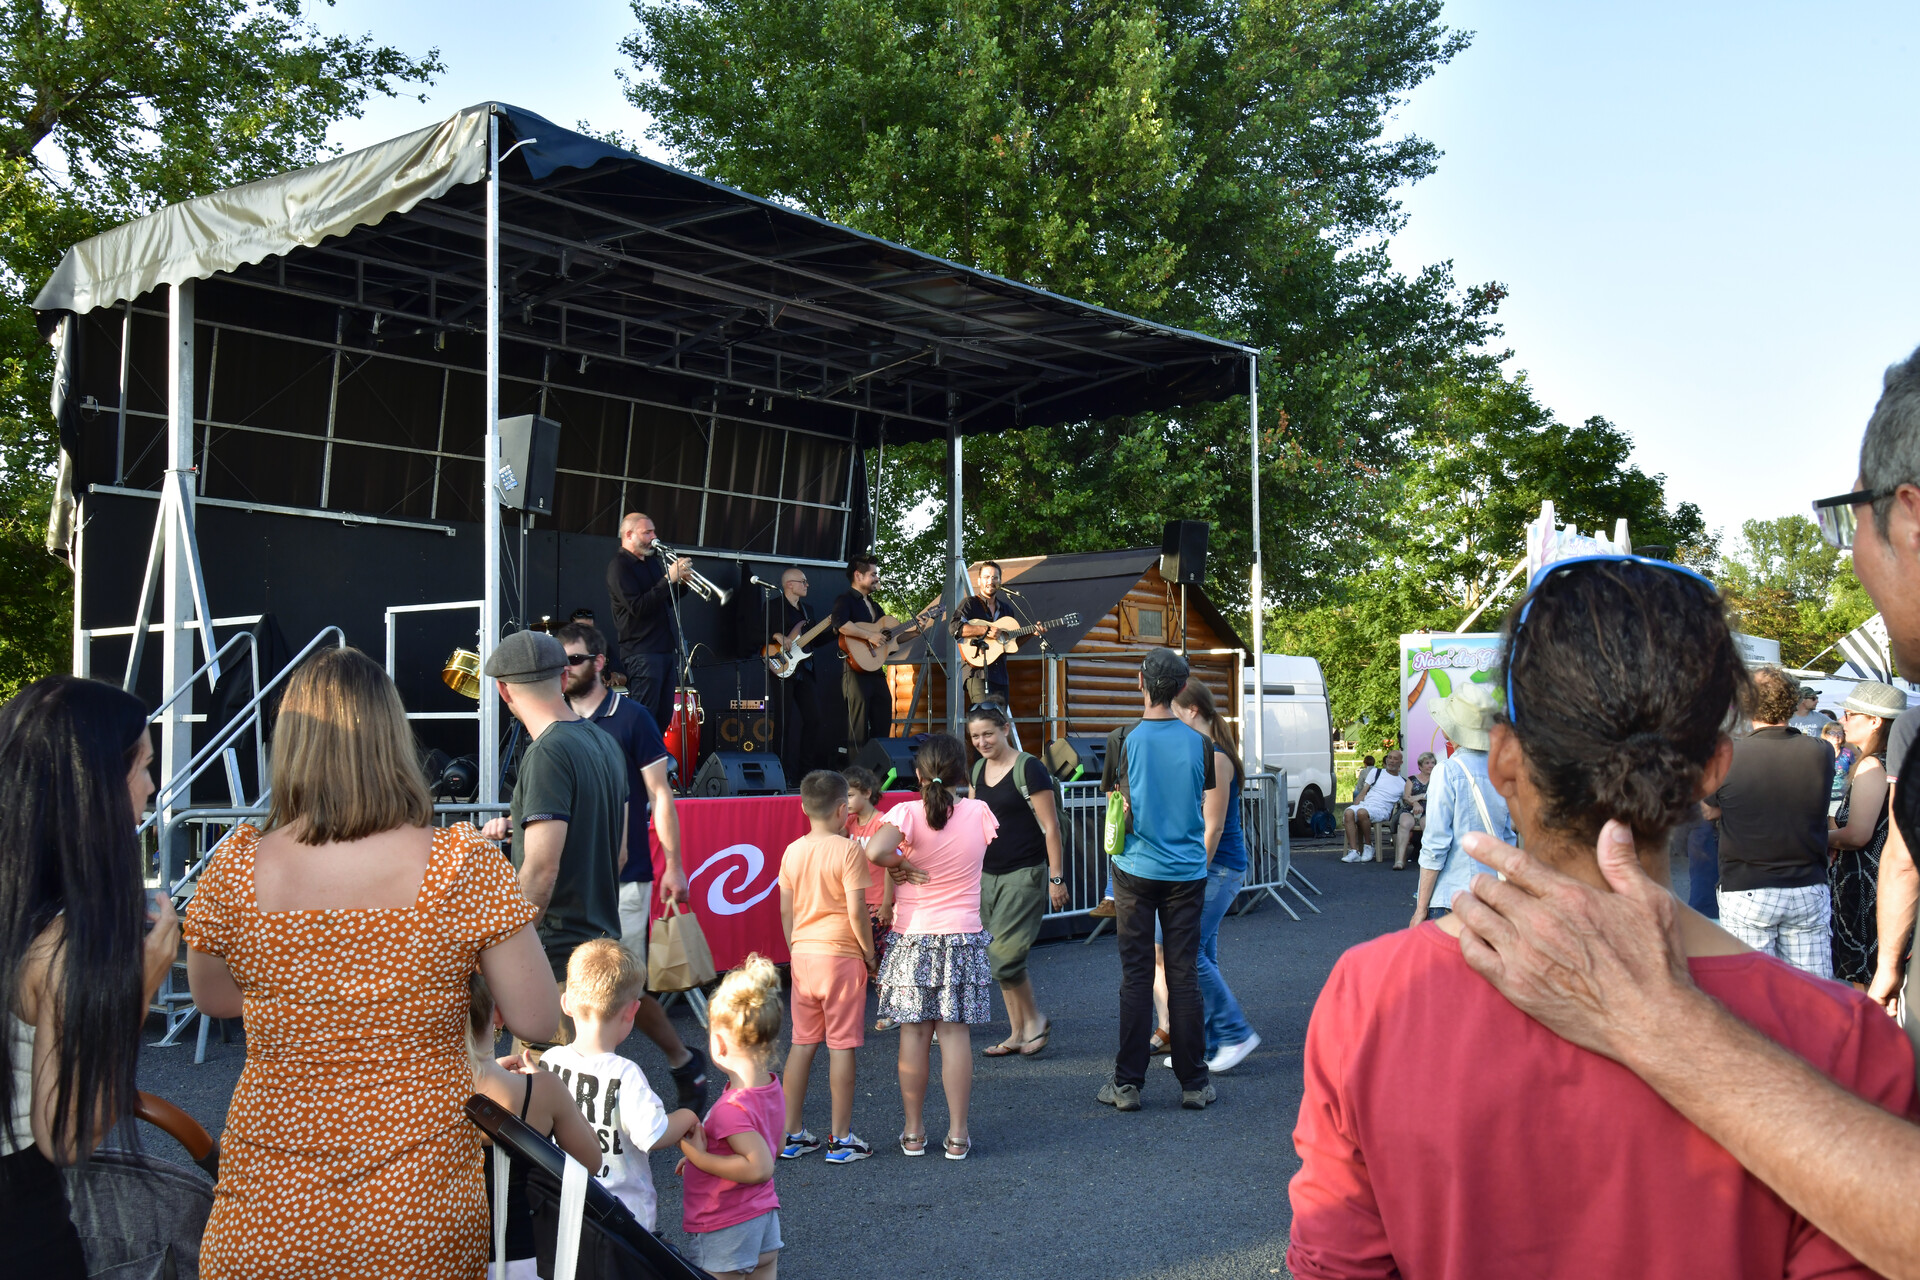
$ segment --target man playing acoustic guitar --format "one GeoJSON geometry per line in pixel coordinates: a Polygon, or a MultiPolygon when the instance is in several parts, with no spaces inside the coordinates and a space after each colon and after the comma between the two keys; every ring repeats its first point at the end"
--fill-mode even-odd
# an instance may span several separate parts
{"type": "MultiPolygon", "coordinates": [[[[885,670],[863,671],[850,659],[846,665],[842,681],[848,716],[849,752],[856,753],[871,738],[891,735],[892,708],[885,670]]],[[[881,577],[877,561],[870,556],[860,555],[849,562],[850,589],[836,599],[832,616],[835,630],[838,634],[873,640],[885,639],[879,624],[884,611],[870,599],[881,577]]]]}
{"type": "MultiPolygon", "coordinates": [[[[999,619],[1012,616],[1011,610],[999,592],[1003,572],[997,562],[987,561],[978,571],[978,591],[963,601],[954,623],[954,633],[964,649],[966,640],[993,635],[995,629],[991,624],[999,619]]],[[[1012,716],[1006,655],[1001,654],[982,667],[968,667],[963,687],[968,709],[990,699],[996,700],[1012,716]]],[[[1044,632],[1044,625],[1034,624],[1035,634],[1044,632]]]]}

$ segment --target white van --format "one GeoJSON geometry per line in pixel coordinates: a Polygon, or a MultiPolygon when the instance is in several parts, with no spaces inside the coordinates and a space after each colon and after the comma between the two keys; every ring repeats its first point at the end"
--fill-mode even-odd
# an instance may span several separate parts
{"type": "MultiPolygon", "coordinates": [[[[1264,768],[1287,770],[1289,815],[1298,823],[1305,823],[1316,810],[1330,809],[1334,790],[1333,729],[1325,680],[1319,662],[1312,657],[1263,654],[1260,674],[1264,687],[1264,768]]],[[[1254,688],[1249,680],[1242,720],[1243,754],[1251,765],[1254,749],[1253,719],[1255,712],[1254,688]]]]}

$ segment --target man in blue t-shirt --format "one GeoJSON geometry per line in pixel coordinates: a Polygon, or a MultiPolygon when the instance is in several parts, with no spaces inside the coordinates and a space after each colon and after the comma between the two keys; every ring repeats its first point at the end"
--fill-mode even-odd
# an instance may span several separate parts
{"type": "MultiPolygon", "coordinates": [[[[627,762],[630,800],[627,806],[626,860],[619,873],[619,912],[622,943],[645,968],[653,877],[649,825],[660,839],[663,865],[659,883],[661,897],[668,903],[686,901],[688,889],[681,858],[680,835],[669,774],[671,760],[654,717],[636,699],[617,695],[605,684],[606,641],[593,624],[575,621],[555,631],[568,656],[563,690],[574,712],[615,738],[627,762]]],[[[664,1052],[677,1089],[677,1106],[704,1112],[707,1063],[704,1051],[684,1044],[658,999],[643,992],[634,1024],[664,1052]]]]}
{"type": "Polygon", "coordinates": [[[1128,828],[1123,851],[1112,863],[1118,946],[1121,964],[1120,1039],[1112,1079],[1100,1088],[1097,1100],[1125,1111],[1139,1110],[1154,1025],[1155,917],[1162,936],[1169,1005],[1172,1065],[1182,1090],[1182,1107],[1200,1110],[1216,1099],[1205,1060],[1204,1008],[1197,977],[1201,916],[1208,873],[1202,793],[1212,786],[1208,740],[1177,717],[1170,704],[1189,679],[1189,664],[1174,650],[1153,650],[1143,661],[1140,682],[1145,707],[1141,721],[1122,732],[1115,768],[1118,788],[1127,799],[1128,828]]]}

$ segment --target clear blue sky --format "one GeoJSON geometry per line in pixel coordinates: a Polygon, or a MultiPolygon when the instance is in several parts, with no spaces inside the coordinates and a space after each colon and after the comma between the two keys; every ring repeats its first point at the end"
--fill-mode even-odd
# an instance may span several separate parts
{"type": "MultiPolygon", "coordinates": [[[[1670,495],[1699,502],[1712,525],[1734,535],[1743,519],[1805,511],[1809,500],[1851,487],[1860,433],[1886,365],[1920,344],[1920,129],[1920,7],[1893,3],[1831,5],[1616,3],[1604,6],[1450,0],[1445,21],[1475,33],[1471,48],[1414,93],[1393,119],[1394,131],[1422,134],[1444,150],[1437,173],[1404,194],[1408,223],[1392,250],[1405,269],[1450,259],[1462,284],[1498,279],[1512,290],[1502,310],[1514,362],[1563,421],[1603,414],[1632,435],[1638,465],[1667,475],[1670,495]]],[[[349,148],[381,140],[487,98],[504,98],[569,126],[581,120],[640,136],[645,123],[619,92],[619,40],[636,26],[625,0],[580,0],[536,11],[491,0],[345,0],[318,15],[326,30],[365,31],[415,52],[437,44],[449,68],[426,102],[383,102],[333,135],[349,148]]]]}

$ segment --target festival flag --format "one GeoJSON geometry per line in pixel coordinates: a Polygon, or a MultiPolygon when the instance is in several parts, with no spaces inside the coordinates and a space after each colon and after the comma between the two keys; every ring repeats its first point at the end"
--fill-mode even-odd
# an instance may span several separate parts
{"type": "Polygon", "coordinates": [[[1838,640],[1836,646],[1844,658],[1868,678],[1888,683],[1893,678],[1888,631],[1882,616],[1876,613],[1860,626],[1838,640]]]}

